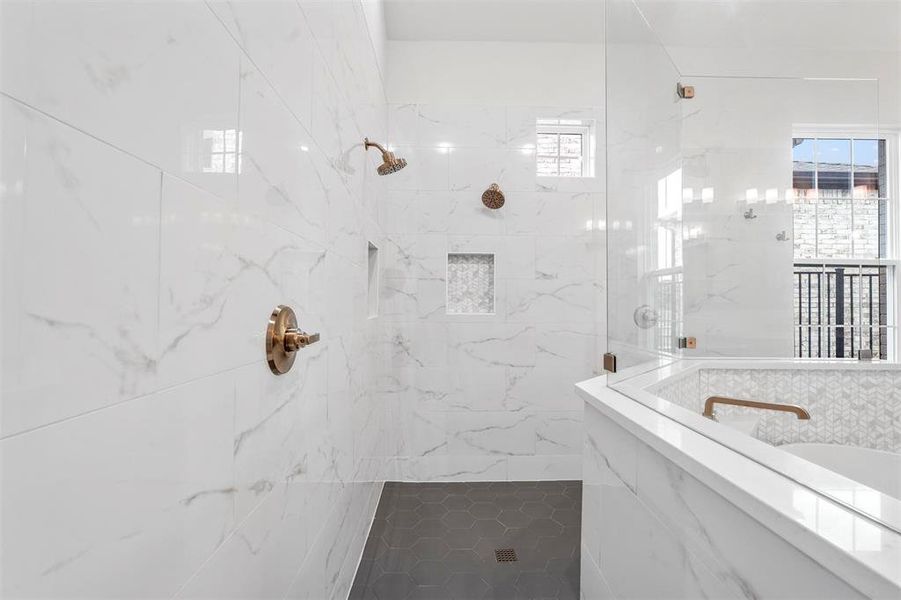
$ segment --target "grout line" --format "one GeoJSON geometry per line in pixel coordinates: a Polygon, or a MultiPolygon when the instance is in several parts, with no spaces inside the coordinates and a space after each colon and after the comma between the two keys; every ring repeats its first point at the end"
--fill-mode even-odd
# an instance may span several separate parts
{"type": "Polygon", "coordinates": [[[118,407],[163,393],[167,393],[181,387],[191,385],[195,383],[254,365],[266,365],[265,361],[256,360],[251,362],[233,366],[184,381],[171,384],[128,398],[98,407],[73,415],[19,431],[0,437],[0,443],[45,429],[56,426],[89,416],[102,411],[118,407]]]}

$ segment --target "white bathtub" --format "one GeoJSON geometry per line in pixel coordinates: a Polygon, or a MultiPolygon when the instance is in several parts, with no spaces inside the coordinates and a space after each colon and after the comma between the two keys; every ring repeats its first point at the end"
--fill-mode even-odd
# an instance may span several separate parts
{"type": "Polygon", "coordinates": [[[901,454],[852,446],[821,443],[795,443],[778,446],[783,450],[828,469],[895,498],[901,499],[901,454]]]}

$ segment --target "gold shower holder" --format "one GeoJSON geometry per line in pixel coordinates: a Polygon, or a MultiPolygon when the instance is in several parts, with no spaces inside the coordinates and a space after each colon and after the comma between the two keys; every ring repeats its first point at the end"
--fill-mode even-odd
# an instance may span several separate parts
{"type": "Polygon", "coordinates": [[[292,367],[296,357],[297,351],[320,340],[320,333],[309,334],[303,331],[298,327],[296,315],[292,308],[284,305],[279,305],[273,311],[268,322],[266,337],[266,354],[269,367],[275,375],[286,374],[292,367]]]}

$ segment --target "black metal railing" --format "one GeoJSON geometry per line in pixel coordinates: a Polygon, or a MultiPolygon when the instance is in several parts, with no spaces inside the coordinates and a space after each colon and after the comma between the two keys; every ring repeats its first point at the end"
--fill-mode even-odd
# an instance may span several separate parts
{"type": "Polygon", "coordinates": [[[888,345],[887,266],[816,264],[795,264],[794,322],[795,326],[795,355],[804,358],[855,358],[861,349],[871,349],[874,358],[887,359],[888,345]]]}

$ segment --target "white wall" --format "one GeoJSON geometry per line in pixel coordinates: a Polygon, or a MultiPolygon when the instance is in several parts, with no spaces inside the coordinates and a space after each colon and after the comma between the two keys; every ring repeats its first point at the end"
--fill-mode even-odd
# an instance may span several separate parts
{"type": "Polygon", "coordinates": [[[555,43],[432,41],[389,41],[387,45],[387,93],[390,102],[402,104],[414,103],[465,104],[576,107],[602,106],[604,99],[604,50],[602,44],[555,43]]]}
{"type": "MultiPolygon", "coordinates": [[[[605,319],[603,237],[593,226],[604,213],[604,176],[578,180],[535,178],[536,118],[592,118],[603,133],[602,53],[597,45],[389,42],[389,139],[396,152],[410,161],[410,167],[388,179],[381,222],[388,236],[382,304],[388,327],[394,377],[386,391],[402,424],[398,452],[401,479],[579,479],[580,406],[571,385],[594,372],[600,357],[596,333],[605,319]],[[474,316],[447,315],[446,294],[447,252],[494,253],[496,273],[495,314],[474,316]],[[481,205],[481,193],[495,181],[506,194],[506,205],[495,212],[481,205]],[[575,61],[574,69],[561,69],[559,61],[575,61]]],[[[596,157],[597,168],[603,173],[603,157],[596,157]]]]}
{"type": "Polygon", "coordinates": [[[391,476],[385,411],[371,390],[379,369],[378,320],[366,320],[367,239],[382,244],[376,217],[380,184],[360,139],[386,136],[384,95],[375,56],[359,2],[291,1],[242,3],[4,2],[2,9],[2,281],[2,584],[2,597],[108,598],[315,598],[346,597],[383,479],[391,476]],[[296,308],[302,327],[321,333],[323,341],[300,352],[293,371],[278,378],[267,370],[263,336],[270,313],[280,302],[296,308]],[[242,131],[241,173],[204,173],[203,130],[242,131]]]}

